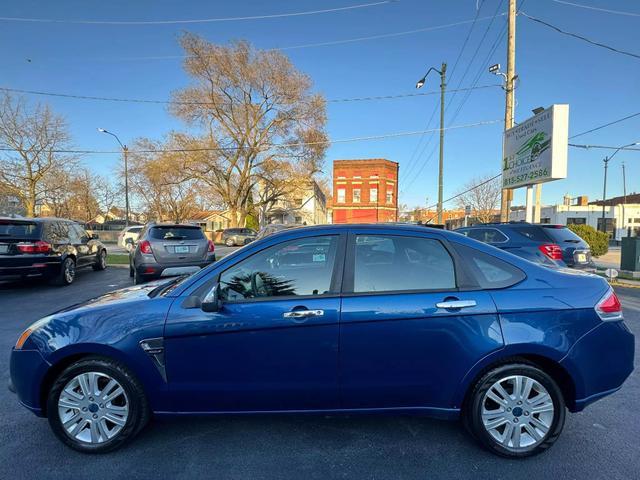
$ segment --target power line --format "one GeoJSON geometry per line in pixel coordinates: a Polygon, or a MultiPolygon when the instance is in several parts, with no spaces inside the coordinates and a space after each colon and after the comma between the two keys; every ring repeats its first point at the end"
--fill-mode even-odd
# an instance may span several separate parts
{"type": "Polygon", "coordinates": [[[587,5],[567,1],[559,0],[550,0],[556,3],[566,5],[597,11],[627,16],[640,17],[640,13],[622,11],[603,8],[587,5]]]}
{"type": "Polygon", "coordinates": [[[602,43],[591,40],[584,36],[563,30],[558,27],[551,24],[535,17],[533,17],[523,12],[520,12],[523,16],[537,23],[541,24],[562,34],[576,38],[591,44],[617,53],[635,58],[640,59],[640,55],[634,53],[621,50],[602,43]]]}
{"type": "Polygon", "coordinates": [[[593,128],[577,134],[570,136],[569,139],[577,138],[577,137],[585,135],[604,128],[621,122],[637,116],[640,116],[640,112],[638,112],[624,117],[593,128]]]}
{"type": "Polygon", "coordinates": [[[158,25],[181,24],[192,24],[221,22],[255,20],[302,16],[331,13],[335,12],[359,9],[393,3],[393,0],[386,0],[375,2],[328,9],[265,15],[248,16],[238,17],[228,17],[201,19],[173,20],[147,21],[117,21],[83,20],[50,19],[36,18],[12,17],[0,17],[0,21],[43,23],[79,24],[96,25],[158,25]]]}
{"type": "MultiPolygon", "coordinates": [[[[312,145],[319,145],[345,143],[360,141],[377,140],[417,135],[419,135],[429,131],[421,130],[419,131],[399,132],[387,134],[357,137],[344,139],[309,142],[300,142],[277,144],[266,144],[261,146],[265,148],[285,148],[312,145]]],[[[141,153],[178,153],[212,151],[231,151],[242,150],[243,147],[203,147],[199,148],[188,148],[166,149],[144,150],[128,150],[129,154],[141,153]]],[[[50,150],[45,150],[49,153],[80,154],[121,154],[122,150],[110,150],[100,151],[96,150],[52,149],[50,150]]],[[[474,127],[495,124],[502,120],[488,120],[469,124],[447,127],[445,129],[450,130],[474,127]]],[[[17,151],[15,148],[5,147],[0,147],[0,151],[17,151]]],[[[440,131],[438,129],[433,131],[440,131]]]]}
{"type": "MultiPolygon", "coordinates": [[[[477,8],[475,17],[474,18],[469,29],[450,73],[450,78],[452,78],[456,70],[463,53],[467,45],[472,32],[479,17],[480,12],[484,2],[484,0],[477,8]]],[[[422,145],[425,137],[423,135],[419,140],[412,154],[411,155],[407,164],[407,176],[414,169],[415,161],[420,157],[416,155],[422,145]]],[[[437,111],[438,105],[436,104],[430,116],[426,126],[427,130],[429,128],[437,111]]],[[[433,136],[430,136],[427,145],[429,144],[433,136]]],[[[495,15],[493,17],[489,17],[492,23],[495,15]]],[[[500,10],[496,9],[496,14],[500,10]]],[[[461,82],[457,85],[460,86],[461,82]]]]}
{"type": "MultiPolygon", "coordinates": [[[[82,100],[105,101],[128,103],[137,103],[173,105],[212,105],[215,103],[209,102],[184,102],[167,100],[126,98],[95,96],[71,94],[20,89],[4,87],[0,87],[0,91],[32,95],[75,99],[82,100]]],[[[389,100],[394,99],[415,97],[428,96],[439,94],[439,91],[432,91],[428,92],[420,92],[392,95],[340,98],[325,100],[329,103],[342,103],[364,101],[389,100]]],[[[488,85],[470,87],[474,89],[482,89],[500,87],[498,83],[488,85]]],[[[470,88],[463,88],[456,91],[466,91],[470,88]]]]}
{"type": "Polygon", "coordinates": [[[597,145],[579,144],[569,143],[568,145],[572,147],[584,149],[604,149],[608,150],[635,151],[640,151],[640,148],[636,147],[629,146],[625,147],[607,146],[601,145],[597,145]]]}

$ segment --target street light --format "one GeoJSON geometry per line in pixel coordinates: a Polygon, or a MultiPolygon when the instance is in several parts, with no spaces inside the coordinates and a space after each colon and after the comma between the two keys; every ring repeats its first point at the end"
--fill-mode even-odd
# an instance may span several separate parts
{"type": "Polygon", "coordinates": [[[419,89],[425,85],[427,77],[431,71],[433,71],[439,74],[441,79],[441,97],[440,128],[439,170],[438,183],[438,194],[437,213],[438,223],[441,224],[443,223],[443,171],[443,159],[444,137],[444,107],[446,83],[446,74],[447,64],[443,62],[440,71],[434,67],[430,67],[426,73],[416,84],[416,88],[419,89]]]}
{"type": "Polygon", "coordinates": [[[629,144],[618,147],[611,156],[608,156],[603,159],[604,165],[603,193],[601,222],[602,224],[602,231],[606,233],[606,225],[605,221],[606,219],[605,215],[606,199],[607,177],[608,164],[619,151],[626,148],[637,145],[640,145],[640,142],[634,142],[629,144]]]}
{"type": "Polygon", "coordinates": [[[125,228],[129,227],[129,202],[128,179],[128,150],[127,146],[123,144],[120,140],[117,135],[103,128],[97,128],[98,132],[110,135],[115,138],[122,149],[123,153],[124,161],[125,185],[125,228]]]}

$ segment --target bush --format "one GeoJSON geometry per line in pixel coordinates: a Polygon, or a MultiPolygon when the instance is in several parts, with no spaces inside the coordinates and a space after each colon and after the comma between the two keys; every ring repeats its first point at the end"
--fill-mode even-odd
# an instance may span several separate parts
{"type": "Polygon", "coordinates": [[[584,240],[590,247],[592,256],[597,257],[604,255],[608,252],[609,235],[605,233],[598,231],[594,228],[588,225],[571,224],[567,227],[584,240]]]}

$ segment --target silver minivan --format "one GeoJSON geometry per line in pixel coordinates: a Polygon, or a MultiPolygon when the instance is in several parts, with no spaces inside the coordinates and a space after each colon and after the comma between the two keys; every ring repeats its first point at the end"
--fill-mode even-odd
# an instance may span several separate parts
{"type": "Polygon", "coordinates": [[[140,234],[135,246],[130,253],[130,274],[136,284],[145,281],[165,277],[193,273],[215,261],[215,247],[213,242],[207,239],[199,226],[188,224],[151,223],[146,225],[140,234]]]}

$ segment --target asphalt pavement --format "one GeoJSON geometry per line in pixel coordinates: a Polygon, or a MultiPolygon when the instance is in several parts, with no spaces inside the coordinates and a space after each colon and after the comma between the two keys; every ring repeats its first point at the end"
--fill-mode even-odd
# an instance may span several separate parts
{"type": "MultiPolygon", "coordinates": [[[[554,446],[542,455],[522,461],[502,459],[484,451],[465,433],[458,423],[405,416],[274,416],[189,418],[153,421],[131,444],[116,452],[102,455],[84,455],[68,449],[53,436],[45,419],[38,418],[19,405],[15,396],[6,389],[10,349],[23,329],[42,316],[70,304],[131,284],[126,268],[112,267],[103,272],[79,271],[75,284],[68,287],[55,287],[44,284],[0,284],[0,478],[115,479],[119,478],[306,479],[352,478],[361,479],[434,479],[438,478],[537,479],[640,479],[640,376],[636,370],[619,392],[596,403],[580,414],[568,414],[564,432],[554,446]]],[[[640,335],[640,289],[618,288],[627,323],[636,336],[636,366],[638,362],[638,339],[640,335]]]]}

